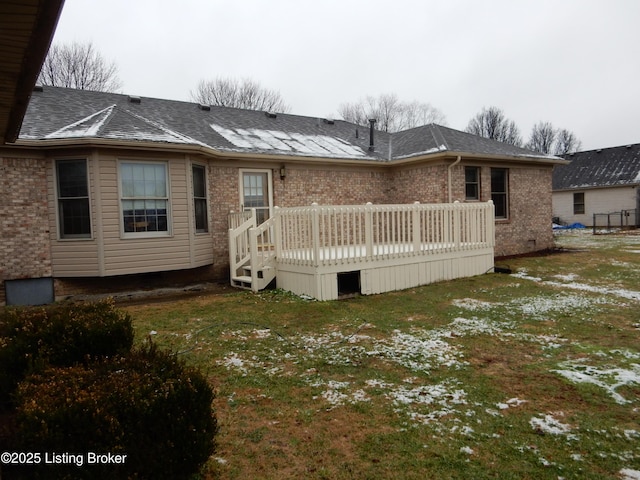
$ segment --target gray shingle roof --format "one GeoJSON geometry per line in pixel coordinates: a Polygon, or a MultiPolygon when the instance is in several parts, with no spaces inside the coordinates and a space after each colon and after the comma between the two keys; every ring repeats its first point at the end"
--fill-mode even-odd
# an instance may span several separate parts
{"type": "Polygon", "coordinates": [[[640,144],[629,145],[579,152],[567,155],[566,159],[570,160],[570,164],[555,167],[553,175],[553,190],[577,189],[601,187],[632,185],[640,184],[640,144]]]}
{"type": "Polygon", "coordinates": [[[397,133],[375,132],[375,150],[369,151],[369,129],[343,120],[328,121],[324,119],[286,114],[268,115],[264,112],[212,106],[204,110],[196,103],[140,97],[133,101],[127,95],[52,87],[43,87],[41,91],[34,91],[20,133],[19,140],[103,139],[127,142],[153,142],[202,146],[218,152],[306,156],[310,157],[384,161],[422,156],[444,152],[499,156],[531,161],[555,162],[560,159],[433,124],[397,133]]]}
{"type": "Polygon", "coordinates": [[[546,159],[555,158],[549,155],[545,155],[523,148],[500,142],[435,124],[430,124],[393,134],[393,149],[395,158],[415,155],[429,150],[472,153],[482,155],[515,157],[522,158],[535,158],[546,159]]]}

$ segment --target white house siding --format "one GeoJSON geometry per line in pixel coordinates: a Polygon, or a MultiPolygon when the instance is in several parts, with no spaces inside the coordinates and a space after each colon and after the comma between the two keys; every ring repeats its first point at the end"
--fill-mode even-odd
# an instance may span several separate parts
{"type": "Polygon", "coordinates": [[[190,161],[182,156],[174,157],[106,154],[92,154],[89,162],[92,223],[92,238],[80,240],[62,240],[58,239],[55,193],[52,162],[49,175],[49,199],[53,270],[56,277],[72,277],[109,276],[185,269],[207,265],[213,263],[213,253],[211,247],[211,236],[207,234],[195,234],[193,226],[193,202],[190,185],[190,161]],[[142,236],[135,238],[123,236],[118,181],[118,164],[119,160],[136,161],[154,161],[167,162],[169,175],[170,233],[166,236],[142,236]]]}
{"type": "Polygon", "coordinates": [[[88,159],[87,165],[89,188],[90,192],[95,191],[99,166],[98,162],[85,152],[79,155],[60,155],[50,159],[47,165],[47,187],[52,268],[54,277],[91,277],[100,275],[99,249],[100,243],[97,233],[99,229],[99,224],[96,219],[98,213],[95,207],[100,204],[95,197],[90,199],[92,237],[85,239],[60,239],[59,235],[58,204],[56,193],[55,161],[67,159],[88,159]]]}
{"type": "Polygon", "coordinates": [[[561,222],[568,224],[577,223],[581,223],[587,226],[592,226],[593,222],[593,215],[596,213],[607,213],[619,211],[625,209],[635,209],[637,206],[637,199],[638,191],[637,186],[621,186],[617,187],[564,191],[559,191],[553,192],[553,216],[559,218],[561,222]],[[574,214],[573,209],[574,193],[584,193],[585,209],[585,214],[574,214]]]}

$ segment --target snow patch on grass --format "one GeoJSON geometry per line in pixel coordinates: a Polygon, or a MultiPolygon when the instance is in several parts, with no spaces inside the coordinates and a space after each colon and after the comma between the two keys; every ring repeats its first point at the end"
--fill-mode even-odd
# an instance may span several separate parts
{"type": "Polygon", "coordinates": [[[628,385],[640,385],[640,364],[631,364],[630,368],[600,367],[585,364],[584,361],[570,361],[560,364],[561,369],[551,370],[575,383],[580,383],[591,384],[603,389],[608,394],[619,404],[627,404],[633,402],[626,399],[616,391],[620,387],[628,385]]]}
{"type": "Polygon", "coordinates": [[[491,309],[495,304],[490,302],[483,301],[471,298],[464,298],[462,299],[455,299],[451,302],[456,307],[471,311],[491,309]]]}
{"type": "Polygon", "coordinates": [[[566,435],[572,431],[571,427],[567,424],[562,423],[556,419],[551,415],[547,414],[542,417],[533,417],[529,422],[533,429],[539,432],[548,434],[557,435],[566,435]]]}
{"type": "Polygon", "coordinates": [[[440,366],[451,367],[460,367],[464,363],[459,360],[462,355],[457,348],[438,338],[422,338],[416,335],[406,333],[396,330],[389,340],[382,340],[371,350],[366,353],[370,355],[377,355],[401,365],[413,371],[420,372],[427,372],[440,366]]]}
{"type": "Polygon", "coordinates": [[[625,468],[620,470],[619,473],[622,479],[623,480],[640,480],[640,472],[639,470],[629,469],[625,468]]]}
{"type": "Polygon", "coordinates": [[[600,286],[596,286],[587,284],[574,282],[564,283],[553,281],[546,281],[539,277],[529,276],[525,270],[512,274],[513,277],[531,281],[549,286],[557,287],[565,289],[567,288],[575,290],[611,295],[630,300],[640,301],[640,292],[619,288],[613,288],[600,286]]]}

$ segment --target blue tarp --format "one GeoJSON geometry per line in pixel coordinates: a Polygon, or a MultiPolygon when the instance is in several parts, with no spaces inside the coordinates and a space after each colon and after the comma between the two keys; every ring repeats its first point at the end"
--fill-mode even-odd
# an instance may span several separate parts
{"type": "Polygon", "coordinates": [[[553,227],[554,230],[569,229],[582,229],[586,228],[586,226],[580,223],[575,223],[566,226],[554,224],[553,227]]]}

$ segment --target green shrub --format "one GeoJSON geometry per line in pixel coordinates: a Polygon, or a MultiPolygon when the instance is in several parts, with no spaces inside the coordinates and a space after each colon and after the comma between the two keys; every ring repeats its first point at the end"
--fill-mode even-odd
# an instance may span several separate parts
{"type": "Polygon", "coordinates": [[[133,329],[130,316],[114,308],[112,301],[93,303],[73,303],[42,307],[5,308],[0,310],[0,363],[3,367],[0,371],[0,403],[6,404],[19,381],[29,372],[48,365],[61,366],[69,366],[84,362],[92,358],[109,356],[129,351],[133,343],[133,329]]]}
{"type": "Polygon", "coordinates": [[[212,407],[213,391],[201,373],[186,366],[173,355],[157,351],[153,346],[147,349],[134,351],[127,355],[69,368],[51,368],[28,377],[18,388],[16,398],[18,437],[23,451],[88,453],[93,452],[126,455],[125,463],[118,465],[41,465],[28,469],[30,478],[134,478],[174,479],[188,478],[199,470],[213,452],[217,423],[212,407]]]}

